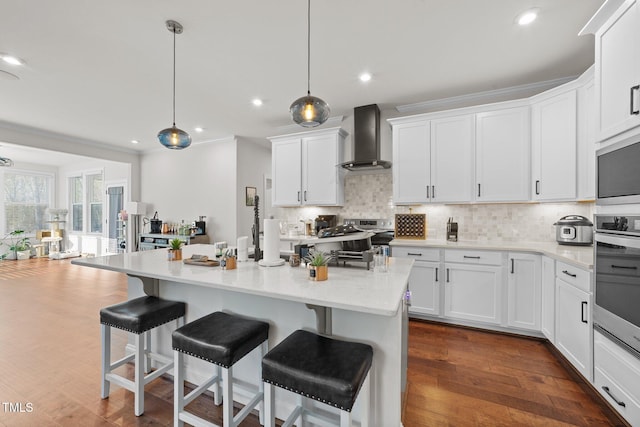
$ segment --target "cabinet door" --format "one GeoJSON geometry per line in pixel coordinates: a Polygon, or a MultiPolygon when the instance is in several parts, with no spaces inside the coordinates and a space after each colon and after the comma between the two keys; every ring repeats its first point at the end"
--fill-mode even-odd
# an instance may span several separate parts
{"type": "Polygon", "coordinates": [[[533,200],[564,200],[576,198],[577,180],[577,131],[576,127],[577,119],[576,91],[572,90],[541,101],[532,105],[532,142],[533,200]]]}
{"type": "Polygon", "coordinates": [[[307,137],[303,139],[302,152],[303,165],[302,172],[302,203],[310,205],[336,205],[344,203],[338,196],[340,168],[339,163],[339,150],[340,148],[337,135],[319,135],[321,136],[307,137]]]}
{"type": "Polygon", "coordinates": [[[596,129],[595,124],[596,120],[595,87],[593,79],[592,79],[582,87],[578,89],[577,95],[578,115],[578,131],[577,135],[578,155],[578,199],[582,200],[595,198],[595,173],[596,129]]]}
{"type": "Polygon", "coordinates": [[[444,313],[446,317],[476,321],[494,324],[501,324],[502,267],[445,263],[445,304],[444,313]]]}
{"type": "Polygon", "coordinates": [[[540,293],[541,281],[540,277],[541,265],[540,255],[513,253],[509,253],[508,297],[508,317],[507,322],[509,326],[526,329],[540,331],[540,305],[541,301],[540,293]]]}
{"type": "Polygon", "coordinates": [[[476,181],[475,196],[477,201],[524,201],[529,199],[530,165],[529,111],[528,107],[520,107],[476,114],[476,181]]]}
{"type": "Polygon", "coordinates": [[[431,127],[431,202],[467,202],[473,200],[474,154],[475,132],[473,115],[431,120],[431,127]]]}
{"type": "Polygon", "coordinates": [[[272,143],[272,206],[291,206],[300,205],[302,200],[301,187],[301,138],[295,138],[295,139],[280,141],[272,143]]]}
{"type": "Polygon", "coordinates": [[[555,263],[553,259],[545,256],[542,257],[541,282],[541,330],[550,342],[555,344],[555,263]]]}
{"type": "Polygon", "coordinates": [[[436,262],[428,262],[418,261],[414,263],[409,279],[409,289],[411,292],[411,305],[409,309],[409,314],[423,314],[437,316],[441,315],[439,300],[440,296],[439,287],[441,276],[440,264],[436,262]]]}
{"type": "Polygon", "coordinates": [[[596,102],[599,107],[598,116],[599,140],[603,140],[640,124],[640,116],[636,113],[640,108],[639,92],[640,76],[640,50],[637,42],[640,37],[640,6],[638,1],[627,1],[596,34],[595,42],[596,46],[596,102]]]}
{"type": "Polygon", "coordinates": [[[392,175],[393,179],[393,199],[396,204],[417,203],[424,203],[429,201],[430,195],[430,162],[429,121],[420,121],[422,122],[397,124],[393,128],[393,143],[392,147],[393,159],[392,175]]]}
{"type": "Polygon", "coordinates": [[[556,283],[556,346],[561,352],[586,379],[592,380],[592,348],[591,309],[591,294],[575,287],[562,280],[557,278],[556,283]]]}

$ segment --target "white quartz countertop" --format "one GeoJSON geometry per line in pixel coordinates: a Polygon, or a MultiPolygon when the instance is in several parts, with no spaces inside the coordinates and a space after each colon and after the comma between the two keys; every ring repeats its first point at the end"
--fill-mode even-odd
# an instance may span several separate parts
{"type": "Polygon", "coordinates": [[[394,246],[430,247],[434,248],[455,249],[490,250],[502,251],[529,252],[540,253],[560,261],[568,263],[584,269],[593,270],[593,246],[580,246],[560,245],[554,242],[529,242],[523,241],[519,242],[501,241],[466,241],[450,242],[443,239],[429,239],[421,240],[395,239],[389,245],[394,246]]]}
{"type": "MultiPolygon", "coordinates": [[[[352,311],[388,316],[395,316],[405,293],[413,260],[401,258],[390,258],[388,272],[382,273],[355,267],[329,267],[329,277],[327,281],[316,282],[308,279],[308,272],[303,266],[291,267],[287,264],[276,267],[262,267],[252,260],[237,263],[238,268],[233,270],[224,270],[219,267],[211,267],[185,264],[181,261],[167,261],[167,249],[152,250],[90,258],[77,258],[72,260],[72,264],[120,272],[135,276],[146,277],[175,282],[214,288],[352,311]]],[[[196,244],[183,246],[183,258],[189,258],[194,254],[206,255],[214,259],[214,245],[196,244]]]]}

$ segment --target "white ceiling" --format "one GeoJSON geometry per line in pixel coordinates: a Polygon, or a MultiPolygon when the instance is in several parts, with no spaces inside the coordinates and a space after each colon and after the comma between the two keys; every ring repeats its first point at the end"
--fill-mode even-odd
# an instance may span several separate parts
{"type": "MultiPolygon", "coordinates": [[[[292,101],[306,93],[306,0],[250,1],[173,0],[45,1],[3,0],[0,21],[0,50],[24,58],[26,66],[19,68],[2,63],[0,70],[18,75],[18,80],[0,77],[0,120],[128,149],[143,151],[158,148],[156,132],[171,125],[172,35],[165,27],[166,19],[178,20],[184,27],[184,33],[177,36],[176,125],[190,133],[195,142],[216,139],[231,135],[264,138],[291,124],[288,108],[292,101]],[[255,96],[265,100],[259,109],[250,103],[255,96]],[[200,135],[193,130],[197,125],[206,128],[200,135]]],[[[311,7],[311,93],[329,102],[333,116],[350,115],[355,106],[377,103],[381,109],[579,75],[593,63],[593,37],[576,35],[604,0],[313,0],[311,7]],[[514,24],[515,16],[533,6],[540,8],[540,18],[527,28],[514,24]],[[365,70],[374,74],[371,82],[363,85],[356,77],[365,70]]]]}

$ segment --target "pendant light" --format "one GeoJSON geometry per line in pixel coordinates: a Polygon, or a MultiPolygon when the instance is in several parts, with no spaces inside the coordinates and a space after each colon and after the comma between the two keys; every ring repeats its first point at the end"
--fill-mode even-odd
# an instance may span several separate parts
{"type": "Polygon", "coordinates": [[[293,102],[290,107],[290,112],[293,120],[298,124],[304,127],[315,127],[324,123],[329,117],[330,109],[327,103],[321,99],[310,94],[310,0],[308,0],[308,53],[307,57],[308,79],[307,95],[300,98],[293,102]]]}
{"type": "Polygon", "coordinates": [[[176,67],[175,42],[176,34],[180,34],[183,32],[183,28],[181,24],[172,20],[166,21],[166,26],[169,31],[173,33],[173,126],[169,128],[164,129],[158,133],[158,138],[161,144],[170,149],[183,149],[189,147],[191,143],[191,138],[188,133],[176,127],[175,122],[175,65],[176,67]]]}

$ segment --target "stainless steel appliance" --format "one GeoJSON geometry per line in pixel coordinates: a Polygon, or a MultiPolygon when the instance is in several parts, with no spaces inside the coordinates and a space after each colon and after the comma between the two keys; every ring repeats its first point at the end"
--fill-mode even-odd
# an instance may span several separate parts
{"type": "Polygon", "coordinates": [[[387,169],[391,167],[391,162],[380,159],[380,110],[376,104],[354,108],[353,156],[351,160],[344,163],[340,166],[348,170],[364,170],[387,169]]]}
{"type": "Polygon", "coordinates": [[[640,158],[640,141],[626,141],[621,143],[614,144],[597,151],[596,156],[596,172],[597,176],[596,193],[596,203],[600,205],[623,204],[629,204],[640,203],[640,158]]]}
{"type": "Polygon", "coordinates": [[[556,231],[556,239],[559,244],[568,245],[578,245],[587,246],[593,244],[593,223],[586,217],[578,215],[569,215],[563,217],[554,224],[556,231]]]}
{"type": "Polygon", "coordinates": [[[323,229],[335,227],[337,224],[337,220],[336,215],[318,215],[314,222],[315,222],[315,232],[317,233],[323,229]]]}
{"type": "Polygon", "coordinates": [[[640,358],[640,215],[634,216],[608,215],[596,215],[595,252],[594,264],[595,282],[594,327],[617,342],[631,353],[640,358]]]}

